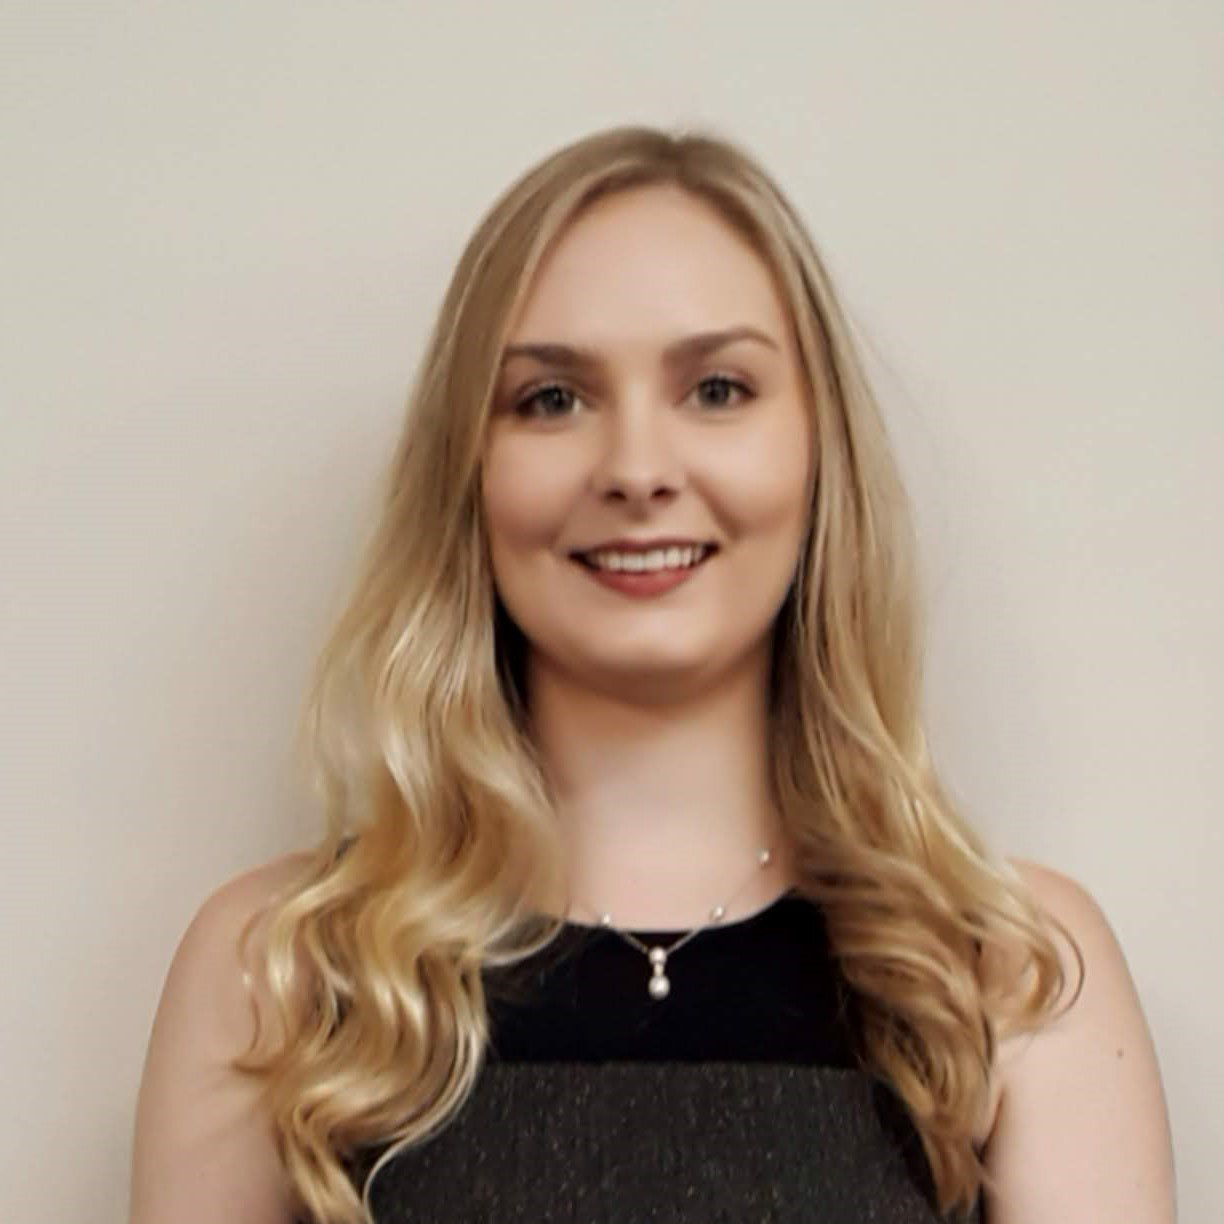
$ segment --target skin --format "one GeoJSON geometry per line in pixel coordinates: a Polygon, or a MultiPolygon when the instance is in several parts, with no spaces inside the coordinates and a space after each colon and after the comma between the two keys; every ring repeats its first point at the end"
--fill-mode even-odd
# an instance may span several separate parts
{"type": "Polygon", "coordinates": [[[767,781],[766,704],[770,627],[791,583],[806,522],[812,476],[811,429],[803,379],[786,312],[765,265],[716,215],[676,188],[652,188],[606,198],[572,224],[547,257],[510,332],[482,467],[482,501],[495,581],[504,604],[531,644],[527,671],[531,717],[558,796],[577,895],[587,898],[586,919],[605,909],[625,926],[682,927],[739,888],[727,917],[752,911],[782,890],[790,876],[767,781]],[[719,551],[680,586],[648,601],[605,589],[568,555],[605,540],[662,536],[717,542],[719,551]],[[741,328],[755,333],[669,363],[667,349],[692,337],[741,328]],[[590,353],[582,369],[516,351],[542,343],[590,353]],[[766,870],[756,868],[756,848],[775,845],[778,857],[766,870]]]}
{"type": "MultiPolygon", "coordinates": [[[[803,534],[812,472],[807,404],[783,305],[763,264],[705,205],[672,188],[651,187],[602,201],[566,232],[542,268],[511,334],[511,345],[544,341],[588,349],[598,361],[580,373],[521,356],[506,362],[488,435],[481,494],[498,592],[531,643],[527,680],[532,718],[561,811],[575,892],[629,927],[691,927],[741,883],[726,916],[732,919],[762,906],[792,881],[767,783],[765,702],[769,628],[791,580],[803,534]],[[569,551],[614,537],[658,534],[715,540],[721,551],[683,586],[650,601],[630,600],[595,583],[568,559],[569,551]],[[757,329],[775,345],[743,340],[682,364],[665,363],[664,352],[677,339],[741,324],[757,329]],[[535,403],[560,419],[520,415],[513,407],[544,383],[565,385],[535,403]],[[773,841],[780,852],[765,870],[753,866],[755,848],[773,841]],[[718,375],[746,383],[750,399],[706,380],[718,375]]],[[[1078,882],[1036,863],[1012,862],[1039,902],[1069,927],[1085,955],[1086,985],[1070,1013],[1032,1037],[1008,1039],[998,1051],[994,1093],[975,1135],[997,1189],[985,1195],[986,1224],[1167,1224],[1176,1218],[1168,1120],[1152,1041],[1121,949],[1098,904],[1078,882]]],[[[129,1224],[290,1224],[292,1214],[270,1127],[258,1110],[254,1087],[226,1066],[249,1042],[255,1027],[234,945],[245,919],[295,874],[305,855],[288,855],[232,878],[205,900],[177,947],[154,1021],[137,1105],[129,1224]]],[[[275,1032],[276,1016],[257,982],[254,1004],[275,1032]]],[[[1018,966],[999,963],[988,972],[1014,978],[1018,966]]],[[[1074,958],[1063,948],[1067,979],[1076,981],[1074,958]]]]}

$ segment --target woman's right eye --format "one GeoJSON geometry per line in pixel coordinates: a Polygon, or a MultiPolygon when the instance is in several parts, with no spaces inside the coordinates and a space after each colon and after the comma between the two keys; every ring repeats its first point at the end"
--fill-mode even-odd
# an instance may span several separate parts
{"type": "Polygon", "coordinates": [[[565,411],[568,397],[573,398],[573,392],[558,384],[549,384],[534,391],[518,402],[515,408],[516,415],[528,417],[553,417],[567,415],[565,411]]]}

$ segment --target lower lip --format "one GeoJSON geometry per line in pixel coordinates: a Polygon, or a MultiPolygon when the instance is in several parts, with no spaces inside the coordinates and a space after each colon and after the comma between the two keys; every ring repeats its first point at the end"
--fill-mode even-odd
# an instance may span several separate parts
{"type": "Polygon", "coordinates": [[[631,597],[647,598],[669,591],[686,581],[709,561],[711,554],[707,554],[701,561],[694,565],[680,569],[669,570],[665,569],[653,573],[603,570],[592,568],[579,561],[573,562],[591,578],[603,585],[631,597]]]}

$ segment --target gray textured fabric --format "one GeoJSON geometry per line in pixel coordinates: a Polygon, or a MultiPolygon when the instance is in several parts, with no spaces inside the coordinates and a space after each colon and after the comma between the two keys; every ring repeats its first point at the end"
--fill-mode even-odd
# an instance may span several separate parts
{"type": "MultiPolygon", "coordinates": [[[[774,1063],[718,1062],[492,1063],[483,1068],[474,1093],[454,1121],[422,1146],[400,1154],[377,1174],[371,1198],[378,1224],[755,1224],[928,1224],[939,1220],[914,1172],[912,1142],[890,1131],[889,1113],[881,1108],[881,1086],[862,1070],[774,1063]]],[[[981,1224],[980,1206],[962,1221],[981,1224]]]]}

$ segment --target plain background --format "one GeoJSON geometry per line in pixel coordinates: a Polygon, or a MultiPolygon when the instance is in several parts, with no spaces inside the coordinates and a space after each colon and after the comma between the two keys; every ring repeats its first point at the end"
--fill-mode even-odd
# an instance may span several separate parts
{"type": "Polygon", "coordinates": [[[1220,385],[1224,385],[1224,8],[1205,3],[556,3],[211,2],[2,4],[0,575],[1,806],[9,871],[0,899],[5,945],[2,1216],[32,1224],[124,1219],[133,1108],[149,1026],[175,944],[202,899],[230,875],[311,839],[320,823],[290,762],[291,734],[310,668],[362,535],[425,334],[462,243],[494,196],[529,164],[564,141],[622,121],[711,126],[759,155],[805,215],[859,330],[917,508],[931,621],[928,688],[933,749],[952,789],[997,852],[1034,858],[1071,874],[1096,896],[1120,937],[1157,1041],[1174,1127],[1183,1221],[1220,1219],[1222,840],[1216,770],[1224,707],[1220,385]]]}

